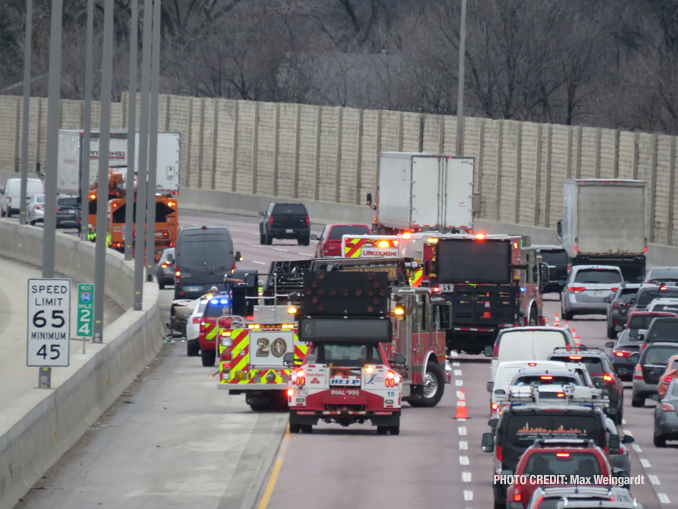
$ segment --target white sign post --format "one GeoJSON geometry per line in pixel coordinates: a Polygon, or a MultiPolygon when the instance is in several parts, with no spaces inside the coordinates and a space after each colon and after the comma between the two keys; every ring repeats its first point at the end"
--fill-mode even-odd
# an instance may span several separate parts
{"type": "Polygon", "coordinates": [[[28,288],[27,365],[40,367],[39,376],[39,388],[51,388],[51,367],[69,367],[70,354],[71,304],[71,281],[67,279],[28,279],[28,288]]]}

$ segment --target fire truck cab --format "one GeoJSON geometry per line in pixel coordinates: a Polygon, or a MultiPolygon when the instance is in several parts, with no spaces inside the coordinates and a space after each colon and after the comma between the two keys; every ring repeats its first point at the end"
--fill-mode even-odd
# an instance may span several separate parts
{"type": "MultiPolygon", "coordinates": [[[[389,345],[393,336],[393,324],[388,312],[390,292],[387,274],[372,272],[345,273],[312,271],[304,274],[304,287],[299,315],[299,339],[310,344],[310,348],[301,365],[291,373],[287,393],[290,412],[290,432],[310,432],[319,420],[344,426],[369,421],[378,428],[376,433],[398,435],[400,430],[401,388],[402,376],[392,367],[392,363],[406,363],[402,354],[390,361],[389,345]]],[[[291,367],[294,363],[294,357],[288,353],[284,360],[291,367]]]]}

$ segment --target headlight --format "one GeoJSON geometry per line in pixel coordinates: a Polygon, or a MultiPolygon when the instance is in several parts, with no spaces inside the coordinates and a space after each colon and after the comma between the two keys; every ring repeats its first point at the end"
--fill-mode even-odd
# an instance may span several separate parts
{"type": "Polygon", "coordinates": [[[228,336],[223,336],[221,339],[221,345],[224,347],[228,347],[232,346],[233,342],[232,343],[232,338],[228,336]]]}

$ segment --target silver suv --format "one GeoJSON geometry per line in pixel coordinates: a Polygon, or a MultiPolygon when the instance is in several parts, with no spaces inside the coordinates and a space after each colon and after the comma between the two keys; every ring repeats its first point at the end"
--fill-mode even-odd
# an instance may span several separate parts
{"type": "Polygon", "coordinates": [[[614,266],[588,265],[579,265],[572,267],[561,297],[561,311],[563,319],[570,320],[576,315],[585,314],[606,314],[608,304],[606,298],[611,299],[623,281],[621,270],[614,266]]]}

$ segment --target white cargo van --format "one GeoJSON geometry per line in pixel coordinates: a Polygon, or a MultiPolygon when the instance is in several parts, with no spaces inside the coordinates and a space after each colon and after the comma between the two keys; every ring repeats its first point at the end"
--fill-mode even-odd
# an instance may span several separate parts
{"type": "MultiPolygon", "coordinates": [[[[14,214],[19,214],[20,210],[21,178],[12,178],[7,180],[0,202],[1,213],[2,217],[10,217],[14,214]]],[[[36,178],[27,178],[26,197],[27,202],[36,194],[44,194],[44,189],[43,184],[41,180],[36,178]]]]}

